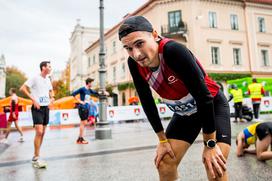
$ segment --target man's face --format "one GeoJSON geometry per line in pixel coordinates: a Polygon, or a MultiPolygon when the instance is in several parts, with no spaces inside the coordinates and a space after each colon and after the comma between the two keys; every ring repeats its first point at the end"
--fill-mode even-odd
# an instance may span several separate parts
{"type": "Polygon", "coordinates": [[[156,41],[155,42],[155,37],[149,32],[140,31],[136,31],[129,34],[121,39],[123,46],[127,51],[130,57],[136,61],[140,66],[145,67],[155,67],[159,66],[158,55],[158,45],[156,41]]]}
{"type": "Polygon", "coordinates": [[[43,66],[42,71],[43,72],[47,75],[51,73],[52,67],[51,69],[51,64],[49,63],[47,63],[46,66],[43,66]]]}
{"type": "Polygon", "coordinates": [[[89,90],[91,88],[92,84],[92,82],[88,82],[90,83],[86,84],[86,86],[89,90]]]}

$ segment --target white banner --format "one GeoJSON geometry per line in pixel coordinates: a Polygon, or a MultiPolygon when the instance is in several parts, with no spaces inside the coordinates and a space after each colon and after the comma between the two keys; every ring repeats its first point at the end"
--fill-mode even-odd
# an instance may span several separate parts
{"type": "MultiPolygon", "coordinates": [[[[146,116],[143,110],[142,106],[137,106],[137,105],[135,106],[124,106],[108,107],[107,110],[107,120],[110,121],[116,122],[117,121],[133,120],[142,119],[146,119],[146,116]]],[[[173,113],[165,104],[158,104],[157,107],[159,114],[160,117],[163,118],[170,117],[174,114],[173,113]]]]}
{"type": "MultiPolygon", "coordinates": [[[[117,106],[113,107],[107,107],[107,121],[116,123],[120,121],[133,120],[146,119],[146,116],[143,110],[142,106],[117,106]]],[[[51,110],[50,113],[49,126],[54,125],[60,125],[79,124],[80,120],[77,109],[68,109],[66,110],[51,110]]],[[[28,112],[19,112],[19,126],[33,126],[32,116],[30,111],[28,112]]],[[[272,109],[272,97],[263,97],[261,102],[260,111],[262,114],[271,113],[272,109]]],[[[164,104],[158,104],[157,107],[160,117],[163,118],[171,117],[174,113],[164,104]]],[[[252,108],[251,98],[246,98],[243,103],[252,108]]],[[[233,104],[233,100],[229,103],[230,105],[230,112],[233,113],[234,111],[233,104]]],[[[6,114],[8,120],[9,113],[6,114]]],[[[14,127],[14,123],[12,126],[14,127]]]]}
{"type": "MultiPolygon", "coordinates": [[[[141,106],[117,106],[115,107],[107,107],[107,120],[110,122],[116,122],[130,120],[146,119],[146,116],[141,106]]],[[[68,109],[64,110],[52,110],[50,111],[49,122],[49,126],[65,125],[74,124],[79,124],[80,120],[77,109],[68,109]]],[[[31,111],[27,112],[19,112],[19,125],[22,126],[33,126],[31,111]]],[[[174,114],[173,113],[165,104],[159,104],[158,106],[157,104],[159,115],[161,118],[170,117],[174,114]]],[[[9,113],[6,114],[8,120],[9,113]]],[[[14,124],[11,126],[14,127],[14,124]]]]}
{"type": "MultiPolygon", "coordinates": [[[[264,114],[268,113],[272,111],[272,97],[263,97],[261,101],[260,110],[261,113],[264,114]]],[[[243,105],[247,105],[249,107],[253,109],[252,104],[251,98],[247,98],[243,99],[243,105]]],[[[233,104],[234,106],[233,99],[230,103],[229,101],[230,108],[230,112],[232,113],[236,112],[234,110],[234,108],[233,104]]]]}

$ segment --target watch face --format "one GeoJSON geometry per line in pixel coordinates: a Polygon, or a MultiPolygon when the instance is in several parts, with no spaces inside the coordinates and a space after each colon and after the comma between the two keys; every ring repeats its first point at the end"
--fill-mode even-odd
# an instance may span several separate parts
{"type": "Polygon", "coordinates": [[[214,140],[208,140],[207,142],[207,146],[211,148],[215,147],[216,143],[214,140]]]}

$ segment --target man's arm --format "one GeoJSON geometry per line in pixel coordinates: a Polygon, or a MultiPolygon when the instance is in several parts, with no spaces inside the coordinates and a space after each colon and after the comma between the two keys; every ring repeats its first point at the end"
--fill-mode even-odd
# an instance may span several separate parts
{"type": "Polygon", "coordinates": [[[244,149],[244,153],[255,154],[256,154],[256,149],[244,149]]]}
{"type": "Polygon", "coordinates": [[[81,92],[81,88],[80,88],[76,90],[72,93],[72,95],[77,101],[78,102],[81,104],[85,104],[80,98],[80,97],[75,96],[77,95],[81,92]]]}
{"type": "Polygon", "coordinates": [[[157,134],[160,140],[162,140],[166,139],[166,137],[163,131],[163,127],[160,119],[158,111],[156,106],[148,83],[143,79],[138,70],[137,63],[131,58],[129,58],[128,61],[129,68],[133,79],[134,84],[140,99],[142,106],[147,117],[152,127],[157,134]]]}
{"type": "Polygon", "coordinates": [[[261,88],[261,94],[264,96],[265,95],[265,91],[263,85],[261,88]]]}
{"type": "Polygon", "coordinates": [[[53,90],[50,90],[49,93],[51,103],[53,103],[55,100],[55,95],[53,90]]]}
{"type": "Polygon", "coordinates": [[[233,99],[233,95],[231,93],[229,96],[228,102],[229,102],[233,99]]]}
{"type": "Polygon", "coordinates": [[[239,157],[244,155],[244,150],[243,146],[244,138],[244,134],[241,132],[240,132],[237,137],[236,143],[237,141],[236,155],[239,157]]]}
{"type": "Polygon", "coordinates": [[[205,73],[203,69],[198,64],[196,59],[193,55],[187,48],[180,44],[173,41],[169,41],[164,47],[164,58],[166,63],[176,74],[184,83],[186,87],[190,93],[194,98],[196,102],[198,114],[199,114],[203,123],[203,137],[206,142],[209,139],[215,139],[215,121],[214,112],[213,97],[207,87],[205,80],[205,73]]]}
{"type": "Polygon", "coordinates": [[[28,90],[28,86],[27,88],[26,84],[23,84],[20,89],[20,91],[22,91],[25,95],[31,99],[35,108],[40,109],[40,105],[38,104],[34,98],[30,93],[28,90]]]}
{"type": "Polygon", "coordinates": [[[35,100],[33,96],[32,96],[28,90],[28,87],[24,84],[20,87],[20,91],[22,92],[34,102],[35,100]]]}

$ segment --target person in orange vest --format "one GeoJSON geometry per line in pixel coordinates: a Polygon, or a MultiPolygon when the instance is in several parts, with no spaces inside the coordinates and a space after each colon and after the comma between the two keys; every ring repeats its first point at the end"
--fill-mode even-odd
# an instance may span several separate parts
{"type": "Polygon", "coordinates": [[[232,86],[232,89],[230,91],[230,96],[229,101],[233,99],[234,101],[235,114],[235,118],[234,122],[238,122],[237,119],[238,117],[240,122],[243,122],[242,117],[242,108],[243,98],[243,94],[242,90],[238,88],[234,83],[232,86]]]}
{"type": "Polygon", "coordinates": [[[248,87],[248,92],[252,101],[254,116],[254,117],[257,121],[259,118],[259,111],[260,107],[261,99],[264,94],[264,92],[265,92],[263,87],[261,83],[257,83],[257,79],[253,77],[251,85],[250,83],[248,87]]]}

